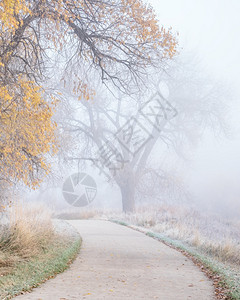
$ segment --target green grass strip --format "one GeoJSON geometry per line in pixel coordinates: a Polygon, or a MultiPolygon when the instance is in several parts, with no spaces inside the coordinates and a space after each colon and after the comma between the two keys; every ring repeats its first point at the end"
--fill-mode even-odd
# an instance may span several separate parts
{"type": "Polygon", "coordinates": [[[81,245],[81,238],[80,235],[77,239],[69,241],[65,243],[58,243],[49,248],[44,254],[38,257],[33,258],[28,261],[22,262],[18,264],[16,268],[9,274],[5,276],[0,277],[0,300],[6,300],[10,299],[15,296],[27,291],[31,291],[35,287],[39,286],[40,284],[62,272],[67,269],[71,262],[74,260],[78,253],[81,245]]]}
{"type": "MultiPolygon", "coordinates": [[[[199,261],[202,265],[213,273],[221,277],[220,283],[227,289],[227,299],[236,300],[240,300],[240,282],[235,279],[235,274],[227,269],[222,263],[218,262],[214,259],[203,254],[197,251],[197,248],[190,247],[183,242],[179,240],[174,240],[162,234],[153,232],[143,232],[148,236],[154,238],[167,244],[168,245],[185,252],[199,261]]],[[[114,220],[110,219],[109,221],[116,223],[120,225],[127,226],[133,229],[132,225],[124,221],[114,220]]]]}

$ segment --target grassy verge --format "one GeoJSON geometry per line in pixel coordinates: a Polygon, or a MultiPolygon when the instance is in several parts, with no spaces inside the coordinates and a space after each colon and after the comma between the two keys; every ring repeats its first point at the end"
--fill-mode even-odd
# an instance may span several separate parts
{"type": "Polygon", "coordinates": [[[12,297],[27,291],[31,291],[33,288],[38,286],[45,281],[53,277],[57,274],[63,272],[69,265],[75,257],[79,250],[81,243],[80,238],[70,243],[69,242],[63,245],[62,244],[58,245],[56,244],[51,246],[41,254],[27,261],[24,261],[16,265],[9,274],[0,277],[0,288],[1,286],[0,300],[11,299],[12,297]]]}
{"type": "Polygon", "coordinates": [[[240,300],[240,275],[237,270],[231,265],[227,265],[218,261],[213,257],[204,253],[200,250],[195,247],[189,246],[186,242],[179,240],[175,240],[168,237],[162,234],[149,231],[145,228],[137,226],[133,226],[125,221],[109,219],[111,221],[121,225],[130,227],[131,228],[142,232],[151,237],[156,239],[177,250],[181,252],[186,256],[192,260],[196,265],[200,267],[213,282],[215,289],[216,299],[236,300],[240,300]]]}
{"type": "MultiPolygon", "coordinates": [[[[153,206],[149,205],[145,206],[141,205],[137,206],[134,213],[122,213],[118,211],[100,211],[89,209],[78,211],[68,211],[62,212],[62,216],[69,219],[74,218],[78,219],[99,218],[114,220],[118,220],[119,224],[127,226],[130,224],[133,226],[140,226],[141,230],[154,238],[158,239],[181,252],[193,260],[213,281],[215,288],[217,299],[229,299],[240,300],[240,223],[239,219],[229,219],[217,214],[199,211],[190,206],[161,203],[153,206]]],[[[62,217],[60,213],[58,217],[62,217]]]]}
{"type": "Polygon", "coordinates": [[[33,288],[38,286],[45,281],[53,277],[57,274],[63,272],[69,265],[75,257],[79,250],[81,243],[80,237],[78,240],[72,241],[69,246],[69,241],[64,245],[49,245],[49,248],[39,255],[28,260],[21,262],[15,266],[9,274],[0,277],[0,299],[3,300],[7,299],[11,299],[12,297],[27,291],[31,291],[33,288]]]}
{"type": "Polygon", "coordinates": [[[80,248],[81,242],[80,236],[67,224],[63,224],[61,220],[53,224],[49,216],[45,211],[38,208],[30,209],[28,208],[24,210],[21,209],[17,212],[11,212],[10,225],[2,227],[0,238],[0,299],[5,300],[10,299],[19,294],[30,291],[33,288],[38,286],[45,281],[64,271],[76,256],[80,248]],[[67,226],[67,233],[61,234],[62,225],[65,231],[67,226]],[[61,228],[54,228],[56,226],[61,228]]]}

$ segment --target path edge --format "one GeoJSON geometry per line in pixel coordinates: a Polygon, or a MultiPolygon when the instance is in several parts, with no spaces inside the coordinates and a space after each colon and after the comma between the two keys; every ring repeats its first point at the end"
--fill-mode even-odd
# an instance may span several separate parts
{"type": "Polygon", "coordinates": [[[222,275],[218,267],[211,262],[207,257],[194,251],[189,249],[183,244],[179,241],[173,240],[168,237],[162,235],[155,232],[149,230],[143,227],[130,224],[124,221],[113,219],[108,219],[108,221],[119,225],[125,226],[131,229],[142,233],[152,238],[181,253],[190,260],[212,281],[214,289],[215,295],[215,300],[240,300],[232,295],[230,282],[222,275]]]}

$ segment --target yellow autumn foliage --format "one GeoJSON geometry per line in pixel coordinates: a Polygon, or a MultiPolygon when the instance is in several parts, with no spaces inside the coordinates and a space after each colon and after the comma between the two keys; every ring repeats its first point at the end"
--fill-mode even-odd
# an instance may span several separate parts
{"type": "Polygon", "coordinates": [[[44,173],[48,173],[50,166],[46,163],[44,155],[49,152],[56,152],[56,143],[54,133],[56,126],[51,120],[53,113],[54,100],[50,105],[43,98],[43,92],[40,87],[36,86],[34,82],[19,77],[18,81],[15,85],[0,87],[0,104],[1,106],[0,115],[0,171],[1,177],[11,179],[15,181],[22,180],[27,186],[36,186],[44,173]]]}
{"type": "MultiPolygon", "coordinates": [[[[171,58],[176,54],[177,42],[171,31],[159,26],[152,8],[144,4],[142,0],[106,0],[102,1],[78,0],[0,0],[0,159],[0,173],[1,179],[22,181],[29,186],[36,186],[44,174],[49,173],[50,167],[46,161],[46,154],[52,151],[56,151],[56,141],[54,135],[56,124],[52,122],[52,118],[55,101],[49,101],[41,85],[41,80],[44,69],[44,56],[46,49],[55,49],[58,53],[73,45],[79,50],[78,58],[87,62],[100,70],[103,80],[110,78],[114,81],[118,75],[118,64],[124,67],[123,75],[127,71],[134,73],[138,67],[143,69],[154,61],[158,62],[166,58],[171,58]]],[[[79,78],[73,88],[79,99],[83,98],[87,100],[94,97],[94,92],[86,83],[83,78],[79,78]]]]}
{"type": "Polygon", "coordinates": [[[1,0],[0,3],[0,10],[1,30],[3,31],[10,30],[15,31],[21,24],[21,17],[19,20],[19,15],[20,17],[26,14],[30,14],[31,12],[25,0],[1,0]]]}

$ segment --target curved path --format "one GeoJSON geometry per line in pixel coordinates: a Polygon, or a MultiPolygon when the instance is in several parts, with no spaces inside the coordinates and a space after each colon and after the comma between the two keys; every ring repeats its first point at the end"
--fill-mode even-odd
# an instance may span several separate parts
{"type": "Polygon", "coordinates": [[[56,300],[89,299],[93,300],[104,299],[110,300],[115,299],[137,299],[186,300],[190,299],[195,300],[210,300],[214,299],[214,290],[211,281],[188,259],[180,253],[153,239],[139,232],[133,230],[126,227],[105,221],[95,220],[70,221],[70,223],[78,229],[83,239],[82,247],[80,253],[75,261],[68,270],[43,284],[41,287],[34,289],[32,293],[16,297],[16,299],[31,300],[56,300]]]}

